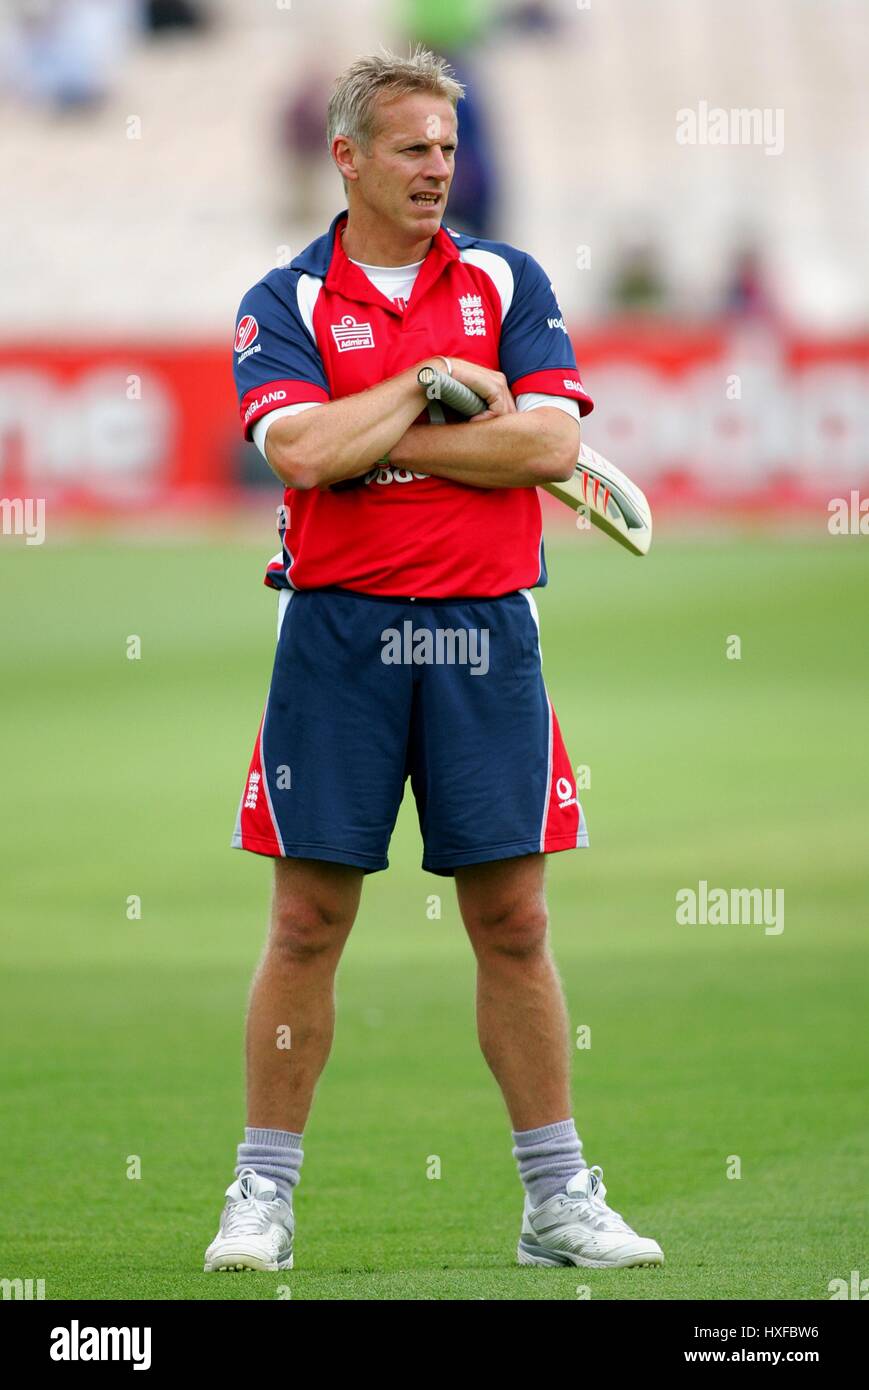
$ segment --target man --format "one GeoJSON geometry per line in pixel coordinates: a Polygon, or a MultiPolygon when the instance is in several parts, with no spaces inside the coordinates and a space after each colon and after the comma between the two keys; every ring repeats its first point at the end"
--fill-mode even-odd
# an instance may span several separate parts
{"type": "Polygon", "coordinates": [[[339,77],[329,108],[328,139],[349,207],[287,267],[271,271],[241,300],[234,357],[243,426],[286,486],[280,553],[267,568],[266,583],[280,591],[278,642],[270,689],[240,807],[233,844],[274,859],[274,893],[268,944],[253,984],[247,1026],[248,1122],[217,1236],[207,1250],[205,1270],[293,1267],[292,1196],[300,1176],[303,1131],[334,1032],[334,973],[358,907],[364,874],[387,867],[387,848],[408,775],[417,801],[427,871],[455,878],[459,907],[478,962],[478,1037],[506,1102],[525,1201],[517,1258],[524,1264],[609,1267],[663,1263],[659,1245],[636,1234],[606,1203],[601,1168],[588,1168],[570,1111],[568,1016],[547,941],[544,854],[588,844],[570,764],[542,678],[536,609],[530,589],[547,582],[537,485],[571,476],[579,447],[579,417],[591,409],[549,279],[532,257],[508,245],[476,239],[442,226],[456,155],[458,85],[444,60],[421,48],[411,58],[365,57],[339,77]],[[468,423],[431,418],[416,373],[426,363],[447,371],[485,398],[488,409],[468,423]],[[275,1045],[289,1026],[291,1050],[275,1045]]]}

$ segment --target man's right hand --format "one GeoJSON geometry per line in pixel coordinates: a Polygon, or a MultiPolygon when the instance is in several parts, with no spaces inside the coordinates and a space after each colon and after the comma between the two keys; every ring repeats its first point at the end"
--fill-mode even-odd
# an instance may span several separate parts
{"type": "Polygon", "coordinates": [[[474,391],[488,403],[488,410],[470,418],[472,422],[481,421],[498,416],[515,413],[517,408],[506,378],[503,373],[463,359],[451,358],[453,377],[474,391]]]}

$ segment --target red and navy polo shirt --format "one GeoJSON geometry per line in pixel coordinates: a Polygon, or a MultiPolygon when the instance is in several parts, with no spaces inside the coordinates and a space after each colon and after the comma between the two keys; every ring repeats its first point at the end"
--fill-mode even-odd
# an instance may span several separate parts
{"type": "MultiPolygon", "coordinates": [[[[245,438],[259,419],[277,408],[303,402],[328,402],[368,389],[438,352],[504,372],[513,395],[543,393],[576,401],[582,416],[592,409],[551,282],[533,257],[507,244],[464,235],[442,226],[433,239],[406,305],[388,300],[344,251],[340,233],[349,215],[346,210],[287,266],[270,270],[242,299],[235,328],[234,371],[245,438]]],[[[342,491],[286,489],[280,515],[281,552],[268,566],[265,583],[280,590],[334,586],[374,594],[437,598],[491,597],[546,583],[541,513],[536,487],[486,489],[386,466],[369,471],[364,485],[342,491]]],[[[418,423],[428,423],[428,411],[422,407],[418,423]]]]}

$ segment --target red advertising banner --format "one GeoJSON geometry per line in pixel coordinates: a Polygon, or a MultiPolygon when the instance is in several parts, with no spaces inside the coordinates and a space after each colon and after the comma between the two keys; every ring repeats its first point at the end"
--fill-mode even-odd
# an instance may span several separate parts
{"type": "Polygon", "coordinates": [[[586,337],[582,343],[583,378],[597,405],[584,425],[583,438],[635,479],[654,500],[764,507],[769,502],[811,506],[869,482],[869,336],[837,340],[787,339],[760,326],[721,325],[715,329],[612,328],[586,337]]]}
{"type": "MultiPolygon", "coordinates": [[[[777,507],[813,505],[869,484],[869,336],[834,341],[787,339],[763,329],[722,325],[698,329],[622,323],[575,336],[583,378],[596,406],[582,427],[585,440],[639,482],[653,502],[764,507],[775,498],[777,507]]],[[[254,483],[277,486],[254,447],[242,441],[227,346],[211,343],[158,346],[131,343],[67,346],[6,344],[0,348],[0,497],[44,497],[65,510],[99,512],[206,507],[237,498],[239,488],[254,483]]]]}
{"type": "Polygon", "coordinates": [[[44,497],[68,510],[125,511],[175,505],[192,507],[221,501],[234,481],[240,435],[229,351],[212,343],[157,347],[133,343],[71,347],[3,345],[0,349],[0,494],[44,497]]]}

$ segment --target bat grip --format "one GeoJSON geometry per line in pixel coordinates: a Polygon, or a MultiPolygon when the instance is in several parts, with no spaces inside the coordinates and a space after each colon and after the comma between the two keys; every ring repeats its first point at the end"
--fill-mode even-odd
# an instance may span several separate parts
{"type": "Polygon", "coordinates": [[[437,401],[452,408],[461,414],[469,417],[487,410],[487,403],[475,392],[454,378],[428,365],[418,371],[418,382],[425,388],[428,399],[437,401]]]}

